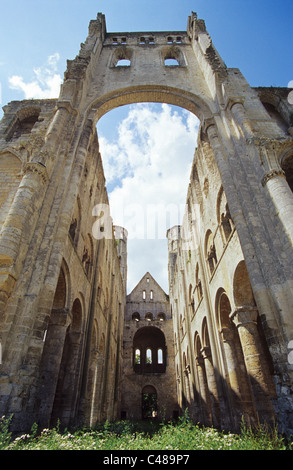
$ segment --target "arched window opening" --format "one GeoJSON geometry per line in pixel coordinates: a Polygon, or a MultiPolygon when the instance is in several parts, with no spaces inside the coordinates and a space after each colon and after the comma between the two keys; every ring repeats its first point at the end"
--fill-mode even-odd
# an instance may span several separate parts
{"type": "Polygon", "coordinates": [[[139,365],[141,362],[141,354],[139,349],[136,349],[135,352],[135,364],[139,365]]]}
{"type": "Polygon", "coordinates": [[[145,319],[148,321],[152,321],[153,319],[153,314],[149,312],[147,314],[146,312],[145,319]]]}
{"type": "Polygon", "coordinates": [[[134,371],[139,374],[160,373],[164,373],[166,369],[166,345],[164,333],[159,328],[147,326],[139,329],[134,336],[133,343],[133,349],[134,353],[133,362],[134,371]],[[139,356],[141,361],[137,362],[137,351],[140,350],[139,356]]]}
{"type": "Polygon", "coordinates": [[[243,259],[237,266],[234,275],[233,284],[233,288],[234,300],[236,307],[249,306],[256,306],[255,301],[245,262],[243,259]]]}
{"type": "Polygon", "coordinates": [[[131,63],[132,55],[132,50],[126,46],[121,46],[116,49],[112,57],[111,67],[130,67],[131,63]]]}
{"type": "Polygon", "coordinates": [[[152,364],[152,351],[151,349],[147,349],[146,352],[146,363],[148,364],[152,364]]]}
{"type": "Polygon", "coordinates": [[[140,314],[138,312],[134,312],[132,315],[132,320],[137,321],[137,322],[140,321],[140,314]]]}
{"type": "Polygon", "coordinates": [[[177,59],[173,58],[165,58],[164,64],[166,65],[164,66],[179,66],[179,63],[177,59]]]}
{"type": "Polygon", "coordinates": [[[162,312],[160,312],[157,317],[159,321],[164,321],[166,318],[165,314],[162,312]]]}
{"type": "Polygon", "coordinates": [[[184,56],[181,49],[178,47],[174,45],[175,42],[174,38],[170,37],[169,39],[168,37],[168,44],[170,44],[170,46],[168,46],[162,51],[163,55],[164,63],[165,66],[173,66],[178,67],[185,66],[185,61],[184,56]]]}
{"type": "Polygon", "coordinates": [[[210,274],[212,275],[216,267],[217,263],[217,259],[216,250],[213,237],[211,231],[209,230],[206,235],[205,252],[206,250],[206,259],[210,274]]]}
{"type": "Polygon", "coordinates": [[[217,206],[217,218],[220,229],[220,231],[224,245],[226,244],[234,228],[234,224],[232,220],[225,193],[221,186],[218,197],[217,206]]]}
{"type": "Polygon", "coordinates": [[[80,202],[81,201],[77,200],[74,211],[71,224],[69,230],[69,234],[76,249],[78,243],[80,231],[80,223],[81,217],[80,202]]]}
{"type": "Polygon", "coordinates": [[[121,59],[116,63],[116,67],[130,67],[131,63],[132,62],[128,59],[121,59]]]}
{"type": "Polygon", "coordinates": [[[203,292],[201,279],[199,277],[199,265],[197,262],[196,269],[196,285],[197,299],[198,303],[200,302],[203,296],[203,292]]]}
{"type": "Polygon", "coordinates": [[[287,133],[289,125],[288,127],[288,125],[283,117],[276,107],[272,104],[267,102],[264,102],[262,103],[265,108],[267,112],[270,116],[277,124],[284,133],[287,133]]]}
{"type": "Polygon", "coordinates": [[[25,108],[19,111],[17,118],[12,127],[8,132],[6,140],[9,141],[13,139],[16,139],[24,135],[30,134],[34,126],[39,119],[40,109],[38,108],[32,108],[28,107],[30,108],[25,108]]]}
{"type": "Polygon", "coordinates": [[[92,239],[90,235],[88,235],[86,240],[85,243],[82,258],[82,263],[84,267],[86,273],[89,279],[91,277],[93,264],[93,244],[92,239]]]}
{"type": "Polygon", "coordinates": [[[160,347],[157,352],[158,354],[158,364],[163,364],[163,351],[160,347]]]}

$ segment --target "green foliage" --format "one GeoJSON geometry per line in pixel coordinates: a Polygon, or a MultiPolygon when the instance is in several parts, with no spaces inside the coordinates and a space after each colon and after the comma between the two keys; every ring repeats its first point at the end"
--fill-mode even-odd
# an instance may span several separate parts
{"type": "Polygon", "coordinates": [[[205,428],[193,423],[186,412],[182,417],[175,422],[161,423],[155,420],[106,422],[98,425],[93,429],[84,428],[73,431],[60,431],[59,424],[54,429],[43,429],[39,434],[36,423],[31,429],[31,433],[12,438],[9,428],[12,418],[2,418],[0,429],[0,449],[5,450],[135,450],[292,450],[292,443],[286,443],[282,436],[278,434],[277,429],[272,430],[262,425],[256,430],[243,426],[240,434],[225,433],[212,428],[205,428]]]}
{"type": "Polygon", "coordinates": [[[11,416],[7,418],[4,415],[0,420],[0,450],[6,449],[6,448],[9,443],[11,439],[11,432],[9,432],[9,430],[13,416],[12,414],[11,416]]]}

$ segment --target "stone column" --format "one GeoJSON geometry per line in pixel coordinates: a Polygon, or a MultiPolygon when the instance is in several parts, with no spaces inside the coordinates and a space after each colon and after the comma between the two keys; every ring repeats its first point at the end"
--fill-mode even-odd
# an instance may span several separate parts
{"type": "Polygon", "coordinates": [[[243,416],[246,423],[250,424],[250,423],[254,422],[255,416],[255,412],[252,401],[249,386],[245,372],[243,369],[244,364],[240,359],[235,343],[235,335],[231,328],[225,327],[221,330],[221,334],[223,342],[227,368],[229,383],[232,394],[231,396],[232,400],[232,413],[236,421],[235,423],[236,429],[239,429],[240,424],[240,420],[243,416]]]}
{"type": "MultiPolygon", "coordinates": [[[[262,184],[267,190],[270,197],[274,204],[276,212],[291,242],[293,242],[293,195],[287,183],[284,172],[281,168],[274,168],[277,164],[277,159],[275,153],[275,144],[280,142],[267,139],[265,139],[264,146],[268,145],[267,152],[267,164],[270,169],[265,174],[262,180],[262,184]]],[[[241,101],[231,103],[231,109],[232,113],[243,132],[246,139],[254,144],[258,144],[258,139],[256,139],[249,120],[246,115],[244,107],[241,101]]]]}
{"type": "Polygon", "coordinates": [[[199,385],[199,390],[200,410],[203,419],[203,423],[207,425],[212,425],[212,417],[210,399],[207,386],[206,379],[206,375],[203,356],[201,354],[196,357],[196,363],[198,375],[199,385]]]}
{"type": "Polygon", "coordinates": [[[257,320],[258,312],[255,307],[242,307],[236,309],[230,316],[231,319],[237,327],[242,348],[246,367],[253,394],[255,406],[261,421],[270,421],[274,419],[274,410],[270,398],[272,395],[272,381],[267,364],[263,358],[263,352],[260,344],[260,340],[257,328],[257,320]]]}
{"type": "Polygon", "coordinates": [[[205,346],[201,350],[205,369],[208,388],[211,402],[212,414],[213,421],[212,424],[217,427],[220,426],[221,421],[220,412],[220,408],[218,391],[216,379],[212,362],[211,352],[210,347],[205,346]]]}
{"type": "Polygon", "coordinates": [[[262,185],[266,188],[271,199],[274,205],[276,213],[281,222],[284,229],[293,246],[293,195],[291,190],[286,180],[285,173],[280,167],[279,169],[273,169],[267,172],[264,176],[262,180],[262,185]]]}
{"type": "Polygon", "coordinates": [[[243,132],[245,137],[250,138],[254,135],[253,130],[251,126],[250,121],[246,115],[245,110],[243,105],[244,99],[240,98],[239,99],[233,100],[231,101],[230,105],[233,117],[234,117],[238,125],[239,125],[243,132]]]}
{"type": "Polygon", "coordinates": [[[50,425],[58,380],[66,334],[69,323],[69,310],[65,308],[58,309],[53,309],[51,315],[46,337],[40,369],[40,380],[37,399],[40,403],[39,416],[38,415],[40,425],[46,427],[50,425]]]}
{"type": "Polygon", "coordinates": [[[238,363],[235,352],[234,343],[234,337],[233,333],[230,328],[224,327],[221,331],[221,336],[224,348],[228,376],[231,389],[235,398],[236,397],[238,402],[241,397],[241,385],[239,380],[238,369],[238,363]]]}

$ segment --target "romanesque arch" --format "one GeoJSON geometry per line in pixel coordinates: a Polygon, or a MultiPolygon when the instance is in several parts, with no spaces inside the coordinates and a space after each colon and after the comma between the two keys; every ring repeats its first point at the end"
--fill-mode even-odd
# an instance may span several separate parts
{"type": "Polygon", "coordinates": [[[135,372],[139,374],[150,373],[164,373],[166,369],[167,359],[166,341],[164,333],[159,328],[151,326],[147,326],[139,329],[135,334],[133,340],[133,365],[135,372]]]}

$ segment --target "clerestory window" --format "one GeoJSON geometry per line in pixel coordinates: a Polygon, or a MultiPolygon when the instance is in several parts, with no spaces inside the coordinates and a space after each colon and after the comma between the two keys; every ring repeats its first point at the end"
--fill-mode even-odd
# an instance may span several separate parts
{"type": "Polygon", "coordinates": [[[148,327],[150,326],[139,329],[135,334],[133,342],[133,349],[134,353],[133,360],[133,368],[136,373],[141,374],[164,373],[166,369],[166,359],[167,353],[164,333],[159,329],[155,327],[148,327]]]}

